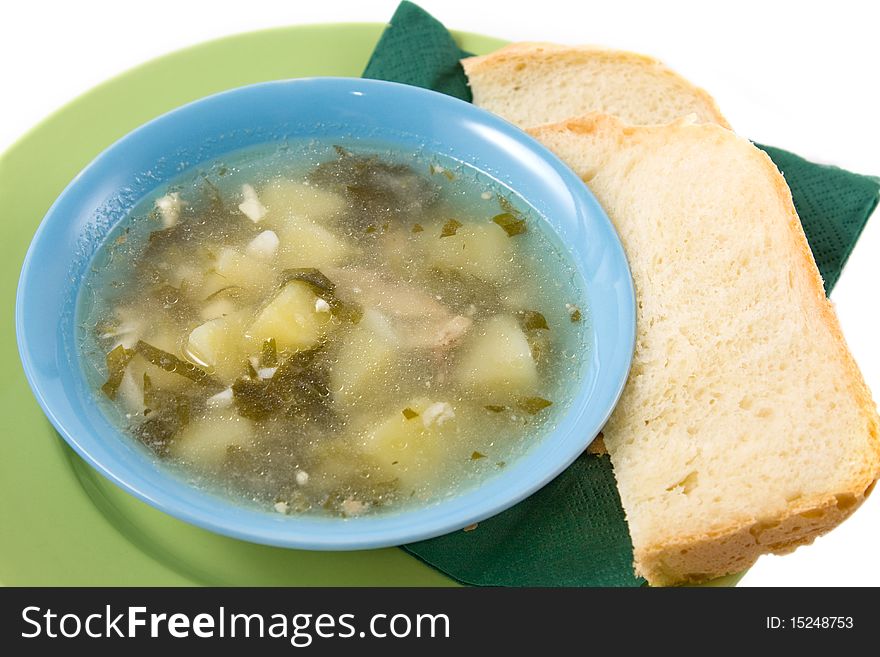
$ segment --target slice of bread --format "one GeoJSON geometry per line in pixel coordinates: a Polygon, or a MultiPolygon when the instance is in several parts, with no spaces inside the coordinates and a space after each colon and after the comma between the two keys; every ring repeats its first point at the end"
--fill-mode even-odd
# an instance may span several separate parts
{"type": "Polygon", "coordinates": [[[522,127],[529,127],[563,120],[590,112],[602,112],[616,116],[631,124],[652,125],[668,123],[691,114],[696,115],[698,121],[728,125],[711,96],[652,58],[635,53],[591,47],[570,47],[544,43],[515,43],[487,55],[461,60],[472,90],[474,103],[522,127]]]}
{"type": "Polygon", "coordinates": [[[635,550],[635,569],[654,586],[698,582],[745,569],[763,552],[785,553],[838,525],[861,504],[880,473],[880,443],[876,408],[843,339],[833,308],[824,295],[822,284],[783,177],[765,153],[723,127],[681,121],[665,126],[631,127],[608,115],[594,115],[529,130],[582,176],[614,222],[629,258],[637,295],[637,344],[629,380],[618,406],[602,432],[612,461],[635,550]]]}

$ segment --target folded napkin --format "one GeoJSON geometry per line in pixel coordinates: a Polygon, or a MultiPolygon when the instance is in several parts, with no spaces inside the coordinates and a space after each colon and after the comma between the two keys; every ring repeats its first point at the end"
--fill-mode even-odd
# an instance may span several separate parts
{"type": "MultiPolygon", "coordinates": [[[[641,586],[645,581],[634,576],[632,547],[609,457],[584,454],[551,483],[521,503],[467,531],[460,531],[402,547],[418,558],[462,583],[489,586],[641,586]]],[[[796,208],[826,287],[829,294],[880,196],[880,179],[816,164],[781,149],[757,145],[767,152],[788,181],[796,208]]],[[[402,1],[373,52],[363,77],[393,81],[428,88],[471,102],[471,95],[459,60],[470,53],[463,52],[443,25],[413,3],[402,1]]]]}

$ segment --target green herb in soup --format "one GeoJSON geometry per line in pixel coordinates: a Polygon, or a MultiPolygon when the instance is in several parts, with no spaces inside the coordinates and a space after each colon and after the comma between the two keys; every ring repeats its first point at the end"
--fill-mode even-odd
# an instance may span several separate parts
{"type": "Polygon", "coordinates": [[[84,359],[101,397],[129,434],[200,483],[287,514],[329,514],[347,517],[429,503],[476,485],[516,459],[552,429],[557,413],[565,408],[584,361],[584,303],[575,270],[535,215],[478,172],[453,162],[429,161],[386,149],[368,153],[346,146],[312,145],[238,155],[176,182],[137,209],[105,246],[84,289],[80,310],[84,359]]]}

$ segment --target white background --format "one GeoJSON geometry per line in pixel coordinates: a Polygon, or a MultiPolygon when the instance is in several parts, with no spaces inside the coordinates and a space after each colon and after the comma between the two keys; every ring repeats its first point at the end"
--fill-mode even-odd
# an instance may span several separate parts
{"type": "MultiPolygon", "coordinates": [[[[617,0],[610,2],[420,0],[420,4],[450,27],[516,40],[544,40],[565,43],[593,43],[645,52],[658,57],[712,93],[733,127],[751,139],[786,148],[814,160],[836,164],[855,171],[880,175],[880,97],[877,65],[880,61],[880,4],[867,1],[803,2],[768,1],[694,2],[617,0]]],[[[145,2],[82,0],[75,2],[30,0],[3,4],[0,23],[0,152],[51,112],[89,88],[148,59],[212,38],[256,29],[314,22],[385,22],[392,14],[398,0],[300,2],[293,0],[152,0],[145,2]]],[[[846,523],[828,535],[786,557],[763,557],[744,579],[742,585],[880,585],[880,491],[846,523]]],[[[880,395],[880,356],[877,303],[880,268],[880,215],[870,222],[833,294],[846,337],[870,387],[880,395]]]]}

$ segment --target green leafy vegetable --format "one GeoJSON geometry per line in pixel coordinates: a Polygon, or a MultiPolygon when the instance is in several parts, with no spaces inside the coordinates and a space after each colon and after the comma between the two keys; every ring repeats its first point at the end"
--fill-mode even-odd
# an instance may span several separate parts
{"type": "Polygon", "coordinates": [[[503,412],[506,408],[505,406],[499,405],[486,405],[484,408],[489,411],[494,413],[498,413],[503,412]]]}
{"type": "Polygon", "coordinates": [[[473,306],[488,314],[492,314],[503,311],[505,307],[503,295],[504,287],[484,280],[475,275],[462,271],[431,268],[428,283],[432,292],[443,292],[443,300],[454,313],[461,314],[467,314],[473,306]]]}
{"type": "Polygon", "coordinates": [[[536,362],[540,361],[545,356],[549,349],[550,345],[550,341],[546,331],[549,331],[549,326],[544,315],[537,311],[529,310],[523,310],[516,313],[517,318],[521,327],[526,334],[526,338],[529,345],[532,357],[536,362]]]}
{"type": "MultiPolygon", "coordinates": [[[[198,197],[191,203],[184,204],[181,210],[181,216],[184,224],[197,229],[198,224],[201,223],[210,228],[215,221],[221,220],[227,223],[226,216],[231,212],[241,215],[236,203],[233,208],[228,208],[220,190],[209,178],[205,172],[201,173],[202,182],[198,197]]],[[[245,225],[242,221],[241,225],[245,225]]]]}
{"type": "Polygon", "coordinates": [[[308,284],[318,296],[322,296],[326,295],[331,297],[335,295],[336,285],[317,268],[295,268],[283,270],[281,274],[281,288],[291,281],[301,281],[308,284]]]}
{"type": "Polygon", "coordinates": [[[361,510],[365,511],[371,507],[381,507],[390,503],[396,498],[399,492],[400,482],[398,478],[375,482],[370,477],[365,480],[357,478],[351,478],[328,494],[322,505],[325,510],[336,515],[346,516],[346,504],[352,502],[364,504],[361,510]]]}
{"type": "Polygon", "coordinates": [[[443,226],[441,230],[440,238],[452,236],[456,234],[458,229],[462,226],[462,223],[453,218],[448,220],[443,226]]]}
{"type": "Polygon", "coordinates": [[[334,302],[328,302],[334,315],[343,321],[347,321],[353,324],[357,324],[363,318],[363,308],[355,302],[336,299],[334,302]]]}
{"type": "Polygon", "coordinates": [[[383,219],[401,220],[422,212],[439,198],[439,187],[425,176],[419,174],[410,166],[400,163],[388,162],[375,155],[365,156],[355,155],[346,151],[338,152],[339,158],[323,163],[314,169],[309,177],[310,181],[342,194],[347,198],[351,211],[341,218],[348,223],[347,228],[360,233],[370,224],[379,225],[383,219]]]}
{"type": "Polygon", "coordinates": [[[415,233],[419,233],[424,231],[424,227],[421,224],[417,223],[412,226],[412,232],[415,233]]]}
{"type": "Polygon", "coordinates": [[[143,399],[145,407],[144,415],[148,417],[140,424],[134,428],[133,432],[137,438],[158,455],[164,457],[168,455],[170,446],[176,433],[189,422],[192,412],[192,401],[184,395],[161,390],[154,387],[148,374],[144,373],[143,382],[143,399]]]}
{"type": "Polygon", "coordinates": [[[211,301],[218,298],[225,297],[236,298],[242,293],[242,287],[235,285],[230,285],[220,289],[205,297],[204,301],[211,301]]]}
{"type": "Polygon", "coordinates": [[[180,426],[174,418],[157,415],[152,415],[132,430],[137,439],[161,457],[165,457],[169,455],[171,443],[180,426]]]}
{"type": "Polygon", "coordinates": [[[143,341],[138,341],[133,350],[141,355],[152,364],[168,372],[183,376],[197,383],[211,387],[222,388],[222,384],[220,384],[202,368],[181,359],[172,354],[147,343],[143,341]]]}
{"type": "Polygon", "coordinates": [[[256,420],[263,420],[276,414],[284,407],[285,399],[278,395],[268,396],[266,393],[269,387],[269,381],[260,379],[256,377],[242,377],[233,384],[232,388],[238,411],[241,416],[256,420]]]}
{"type": "Polygon", "coordinates": [[[127,366],[131,359],[135,354],[134,350],[125,349],[122,345],[118,345],[106,355],[106,362],[108,373],[108,378],[101,388],[105,395],[111,400],[115,400],[118,389],[121,384],[127,366]]]}
{"type": "Polygon", "coordinates": [[[148,374],[144,372],[143,379],[143,399],[145,410],[163,415],[173,416],[181,427],[189,422],[192,404],[189,398],[185,395],[159,389],[154,386],[148,374]]]}
{"type": "Polygon", "coordinates": [[[546,399],[539,397],[528,397],[520,400],[518,405],[521,409],[530,414],[535,415],[553,404],[552,402],[546,399]]]}
{"type": "Polygon", "coordinates": [[[566,304],[570,319],[572,323],[580,322],[582,318],[582,314],[580,310],[576,305],[570,304],[566,304]]]}
{"type": "Polygon", "coordinates": [[[526,232],[527,228],[525,220],[517,217],[510,213],[505,212],[497,215],[492,218],[492,221],[501,227],[506,232],[509,237],[512,237],[526,232]]]}
{"type": "Polygon", "coordinates": [[[478,451],[474,451],[471,456],[471,460],[477,460],[481,459],[486,458],[486,455],[478,451]]]}
{"type": "Polygon", "coordinates": [[[145,415],[151,410],[151,406],[156,403],[156,398],[155,391],[151,379],[146,372],[143,375],[143,401],[145,408],[145,415]]]}
{"type": "Polygon", "coordinates": [[[296,268],[284,270],[281,275],[282,287],[291,281],[301,281],[307,283],[317,295],[326,301],[330,307],[332,313],[339,319],[353,323],[358,323],[363,315],[363,310],[360,305],[355,302],[340,299],[336,293],[336,285],[317,268],[296,268]]]}
{"type": "Polygon", "coordinates": [[[180,230],[177,225],[150,232],[147,246],[145,250],[145,257],[148,258],[155,255],[155,252],[164,251],[174,244],[182,234],[181,230],[180,230]]]}
{"type": "Polygon", "coordinates": [[[317,366],[315,360],[322,348],[317,348],[292,354],[280,364],[272,377],[268,379],[241,377],[232,386],[233,394],[240,415],[256,420],[262,420],[291,409],[304,414],[314,413],[318,415],[327,408],[330,400],[330,391],[327,384],[327,373],[317,366]]]}
{"type": "Polygon", "coordinates": [[[536,330],[549,330],[549,326],[545,317],[543,314],[537,311],[529,310],[523,310],[516,313],[518,319],[521,326],[525,331],[536,330]]]}
{"type": "Polygon", "coordinates": [[[246,361],[247,372],[248,370],[248,376],[253,379],[258,379],[258,373],[250,359],[246,361]]]}
{"type": "Polygon", "coordinates": [[[277,347],[275,338],[270,338],[263,343],[261,350],[261,358],[260,362],[262,367],[277,367],[278,363],[277,347]]]}
{"type": "MultiPolygon", "coordinates": [[[[178,222],[172,226],[151,232],[145,249],[142,256],[141,272],[153,271],[163,276],[162,263],[171,260],[184,261],[193,259],[206,240],[211,240],[218,234],[224,235],[227,239],[244,238],[255,234],[259,230],[251,220],[241,220],[237,217],[230,217],[231,213],[242,217],[237,207],[237,203],[227,208],[219,188],[202,172],[202,179],[197,189],[191,190],[182,200],[178,222]]],[[[151,212],[158,218],[159,212],[151,212]]]]}
{"type": "Polygon", "coordinates": [[[419,416],[419,413],[408,407],[403,409],[402,413],[407,420],[413,419],[419,416]]]}
{"type": "Polygon", "coordinates": [[[535,362],[539,362],[543,360],[545,356],[549,353],[550,345],[549,333],[545,331],[538,331],[534,330],[526,332],[526,339],[529,346],[532,357],[535,362]]]}

